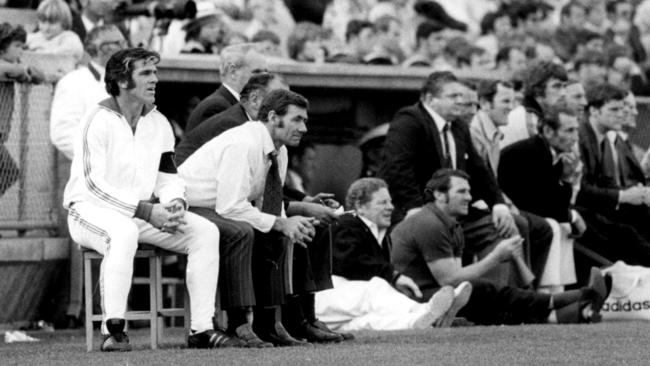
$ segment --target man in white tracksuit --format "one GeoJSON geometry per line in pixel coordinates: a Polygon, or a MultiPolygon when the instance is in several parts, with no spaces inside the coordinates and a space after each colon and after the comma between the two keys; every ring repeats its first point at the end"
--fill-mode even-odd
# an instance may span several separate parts
{"type": "Polygon", "coordinates": [[[102,332],[105,337],[101,347],[102,351],[127,351],[131,349],[125,330],[125,314],[133,270],[133,260],[139,241],[188,255],[187,284],[191,301],[191,333],[188,339],[189,347],[208,348],[240,345],[236,341],[213,329],[212,320],[219,268],[219,233],[216,226],[203,218],[185,211],[184,183],[177,175],[173,159],[174,137],[168,121],[154,106],[158,54],[139,48],[121,50],[113,55],[106,65],[105,87],[112,97],[101,102],[87,114],[77,137],[70,178],[64,194],[64,206],[69,209],[68,223],[72,239],[80,245],[94,250],[104,255],[101,267],[100,282],[103,315],[102,332]],[[154,203],[151,197],[156,197],[160,203],[154,203]]]}

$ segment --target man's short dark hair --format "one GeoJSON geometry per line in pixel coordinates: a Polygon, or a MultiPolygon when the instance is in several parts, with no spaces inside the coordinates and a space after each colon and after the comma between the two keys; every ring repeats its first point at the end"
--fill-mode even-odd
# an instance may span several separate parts
{"type": "Polygon", "coordinates": [[[263,122],[268,122],[268,115],[270,111],[274,111],[277,115],[282,116],[286,115],[290,104],[301,108],[308,109],[308,100],[299,94],[285,89],[279,89],[270,92],[262,101],[258,114],[258,119],[263,122]]]}
{"type": "Polygon", "coordinates": [[[470,178],[468,174],[464,171],[447,168],[443,168],[434,172],[432,176],[425,186],[424,194],[424,198],[425,202],[434,202],[435,200],[434,192],[447,193],[451,187],[451,178],[456,177],[464,179],[469,181],[470,178]]]}
{"type": "Polygon", "coordinates": [[[24,28],[19,25],[15,27],[8,23],[2,23],[0,26],[0,53],[4,53],[12,42],[18,41],[19,42],[26,42],[26,38],[27,34],[24,28]]]}
{"type": "Polygon", "coordinates": [[[254,43],[268,41],[272,43],[277,46],[281,44],[281,40],[279,36],[274,32],[269,30],[261,30],[256,33],[255,33],[250,41],[254,43]]]}
{"type": "Polygon", "coordinates": [[[278,79],[283,80],[280,75],[272,73],[262,72],[264,73],[253,74],[243,88],[240,95],[240,101],[244,102],[248,101],[252,92],[263,89],[266,89],[273,80],[278,79]]]}
{"type": "Polygon", "coordinates": [[[504,46],[499,49],[495,57],[495,61],[496,65],[497,65],[502,62],[508,62],[510,59],[510,54],[513,49],[515,49],[515,47],[511,46],[504,46]]]}
{"type": "Polygon", "coordinates": [[[362,30],[366,28],[370,28],[374,33],[375,27],[374,29],[374,24],[368,21],[362,20],[354,19],[349,21],[346,28],[345,37],[346,42],[349,42],[350,38],[358,36],[362,31],[362,30]]]}
{"type": "Polygon", "coordinates": [[[435,71],[428,76],[421,89],[421,95],[422,100],[428,93],[434,96],[439,96],[443,86],[449,83],[458,82],[457,78],[452,72],[448,71],[435,71]]]}
{"type": "Polygon", "coordinates": [[[362,205],[369,202],[371,199],[373,194],[383,188],[388,188],[387,183],[382,179],[371,177],[367,177],[356,180],[352,183],[348,189],[345,200],[346,209],[354,209],[356,205],[362,205]]]}
{"type": "Polygon", "coordinates": [[[420,45],[420,39],[427,39],[432,33],[436,33],[441,31],[445,29],[444,25],[438,22],[429,20],[423,22],[419,25],[416,30],[416,47],[420,45]]]}
{"type": "Polygon", "coordinates": [[[498,89],[498,85],[507,88],[512,89],[514,88],[513,84],[508,81],[501,80],[495,79],[484,79],[479,82],[477,89],[477,93],[480,100],[486,100],[490,102],[494,102],[493,101],[498,89]]]}
{"type": "Polygon", "coordinates": [[[480,22],[481,34],[484,35],[494,32],[494,26],[497,19],[504,17],[508,17],[508,18],[512,27],[515,25],[510,15],[505,11],[505,10],[501,9],[495,12],[489,12],[484,15],[480,22]]]}
{"type": "Polygon", "coordinates": [[[607,59],[604,53],[596,51],[590,50],[586,50],[576,57],[574,64],[574,70],[579,71],[583,65],[588,64],[593,64],[605,67],[607,66],[607,59]]]}
{"type": "Polygon", "coordinates": [[[120,93],[119,82],[127,81],[127,89],[133,88],[135,85],[132,74],[134,69],[135,62],[141,60],[147,61],[151,60],[157,64],[160,60],[160,55],[156,52],[147,50],[143,48],[129,48],[116,52],[108,61],[106,67],[105,76],[104,80],[106,85],[105,87],[110,96],[118,96],[120,93]]]}
{"type": "Polygon", "coordinates": [[[565,103],[567,102],[559,102],[544,108],[543,118],[540,121],[538,128],[538,132],[541,134],[543,131],[543,127],[546,126],[550,127],[552,130],[557,131],[560,127],[560,114],[576,117],[576,112],[565,103]]]}
{"type": "Polygon", "coordinates": [[[616,86],[609,83],[601,83],[588,88],[586,95],[588,103],[587,107],[601,108],[604,105],[611,101],[620,101],[624,100],[627,95],[626,91],[616,86]]]}
{"type": "Polygon", "coordinates": [[[544,95],[546,86],[549,80],[553,79],[557,79],[564,82],[568,80],[568,76],[564,67],[555,63],[546,61],[539,61],[534,63],[526,69],[526,76],[524,79],[524,87],[523,92],[526,97],[538,97],[544,95]]]}

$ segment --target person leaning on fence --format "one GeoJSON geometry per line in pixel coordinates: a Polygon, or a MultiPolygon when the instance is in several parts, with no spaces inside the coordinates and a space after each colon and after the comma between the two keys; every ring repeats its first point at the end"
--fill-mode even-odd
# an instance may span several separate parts
{"type": "Polygon", "coordinates": [[[100,275],[103,320],[101,332],[105,335],[101,351],[126,351],[131,349],[125,330],[125,313],[133,270],[133,260],[139,241],[188,255],[187,284],[191,302],[191,333],[188,338],[188,346],[198,348],[209,348],[238,345],[228,337],[214,330],[212,322],[219,269],[219,232],[216,226],[199,216],[186,211],[184,182],[177,176],[173,158],[174,137],[169,121],[155,108],[156,66],[160,59],[157,53],[138,48],[120,50],[110,58],[106,66],[105,86],[111,97],[101,102],[89,113],[77,138],[70,179],[64,193],[64,205],[69,209],[68,222],[72,239],[82,246],[104,254],[100,275]],[[152,202],[153,195],[159,200],[152,202]]]}
{"type": "Polygon", "coordinates": [[[0,197],[18,179],[19,169],[5,146],[10,133],[14,103],[14,83],[39,83],[44,81],[44,76],[41,71],[33,67],[22,64],[20,59],[22,55],[26,38],[26,31],[20,26],[14,27],[8,23],[2,23],[0,27],[0,197]]]}

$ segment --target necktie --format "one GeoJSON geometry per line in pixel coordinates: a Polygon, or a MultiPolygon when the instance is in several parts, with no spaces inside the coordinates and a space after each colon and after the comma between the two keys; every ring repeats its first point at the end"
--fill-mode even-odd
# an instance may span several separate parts
{"type": "Polygon", "coordinates": [[[631,151],[630,147],[627,142],[617,135],[615,142],[615,146],[618,153],[618,164],[620,176],[620,182],[622,187],[628,187],[634,185],[630,180],[630,176],[629,174],[630,168],[626,158],[631,151]]]}
{"type": "Polygon", "coordinates": [[[620,187],[620,175],[617,168],[618,164],[614,159],[613,149],[609,140],[606,135],[601,142],[601,158],[602,156],[601,166],[603,175],[608,178],[613,180],[617,187],[620,187]]]}
{"type": "Polygon", "coordinates": [[[443,128],[442,133],[444,147],[444,151],[443,164],[445,168],[453,168],[452,163],[448,134],[450,130],[450,124],[448,121],[443,128]]]}
{"type": "Polygon", "coordinates": [[[281,214],[282,210],[283,197],[282,184],[280,178],[278,164],[276,154],[275,152],[268,155],[271,162],[271,166],[267,174],[266,179],[263,197],[262,212],[278,216],[281,214]]]}

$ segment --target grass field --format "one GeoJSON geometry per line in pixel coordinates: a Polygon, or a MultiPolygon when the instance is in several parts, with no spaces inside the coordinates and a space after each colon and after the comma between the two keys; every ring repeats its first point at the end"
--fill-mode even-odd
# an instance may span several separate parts
{"type": "Polygon", "coordinates": [[[608,365],[650,365],[650,324],[638,322],[625,322],[588,325],[547,325],[488,327],[469,327],[396,332],[369,332],[359,333],[355,341],[332,345],[318,345],[308,348],[280,348],[261,350],[237,349],[203,350],[184,349],[182,329],[173,329],[166,332],[166,343],[158,350],[148,350],[148,329],[133,330],[129,333],[135,350],[129,353],[109,354],[98,352],[86,353],[84,333],[80,330],[29,334],[40,339],[40,342],[0,344],[0,365],[221,365],[401,365],[608,365]]]}

